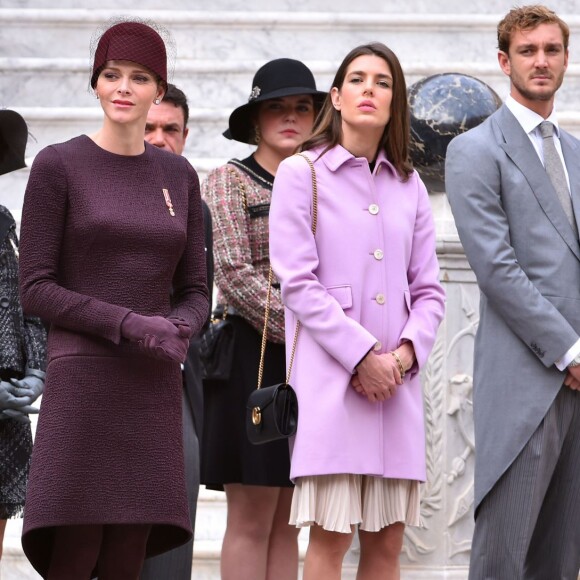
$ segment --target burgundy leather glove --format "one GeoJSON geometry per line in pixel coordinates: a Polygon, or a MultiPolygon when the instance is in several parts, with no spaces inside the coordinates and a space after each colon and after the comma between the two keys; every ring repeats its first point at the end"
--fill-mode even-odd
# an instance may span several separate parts
{"type": "Polygon", "coordinates": [[[121,326],[121,333],[123,337],[133,342],[137,342],[147,353],[156,358],[183,363],[186,357],[189,344],[189,337],[190,331],[188,325],[177,326],[167,319],[160,316],[144,316],[131,312],[124,319],[121,326]]]}
{"type": "Polygon", "coordinates": [[[183,337],[187,332],[187,338],[190,339],[192,334],[190,326],[185,320],[179,317],[174,316],[170,316],[166,318],[179,329],[183,337]]]}

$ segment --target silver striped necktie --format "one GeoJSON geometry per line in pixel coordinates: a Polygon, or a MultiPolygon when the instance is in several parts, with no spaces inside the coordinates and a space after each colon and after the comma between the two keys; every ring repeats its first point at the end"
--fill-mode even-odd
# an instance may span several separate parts
{"type": "Polygon", "coordinates": [[[554,131],[554,125],[548,121],[542,121],[539,126],[543,141],[544,164],[547,173],[555,190],[566,215],[577,237],[578,237],[578,231],[573,209],[571,197],[567,182],[563,164],[554,143],[553,135],[554,131]]]}

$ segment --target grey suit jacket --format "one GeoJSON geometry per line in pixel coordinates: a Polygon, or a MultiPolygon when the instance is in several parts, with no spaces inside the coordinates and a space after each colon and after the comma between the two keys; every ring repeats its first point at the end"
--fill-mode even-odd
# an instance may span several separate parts
{"type": "MultiPolygon", "coordinates": [[[[480,320],[475,343],[474,386],[474,407],[476,454],[475,479],[475,509],[520,452],[542,420],[562,385],[565,375],[553,365],[578,339],[580,332],[580,246],[542,164],[529,139],[509,109],[504,105],[481,125],[455,138],[449,145],[446,162],[446,189],[461,240],[470,264],[475,273],[481,291],[480,320]]],[[[562,131],[561,143],[570,179],[576,218],[580,224],[580,141],[562,131]]]]}

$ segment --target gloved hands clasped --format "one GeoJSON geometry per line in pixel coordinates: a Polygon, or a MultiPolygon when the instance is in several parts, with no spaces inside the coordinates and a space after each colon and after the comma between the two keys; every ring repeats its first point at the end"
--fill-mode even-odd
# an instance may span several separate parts
{"type": "Polygon", "coordinates": [[[21,380],[13,378],[8,381],[0,381],[0,420],[9,418],[24,423],[30,423],[28,414],[39,412],[38,408],[32,406],[32,403],[43,393],[45,373],[39,370],[31,369],[27,367],[25,371],[25,377],[21,380]]]}
{"type": "Polygon", "coordinates": [[[144,316],[131,312],[124,319],[121,326],[121,333],[123,337],[133,342],[137,342],[147,353],[156,358],[183,363],[186,359],[191,333],[191,329],[188,323],[182,319],[174,317],[165,318],[160,316],[144,316]]]}

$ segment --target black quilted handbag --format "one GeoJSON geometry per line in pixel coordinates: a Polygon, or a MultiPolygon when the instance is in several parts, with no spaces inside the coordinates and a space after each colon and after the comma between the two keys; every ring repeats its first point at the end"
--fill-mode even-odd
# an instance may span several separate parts
{"type": "Polygon", "coordinates": [[[233,363],[235,340],[235,331],[233,323],[227,316],[227,306],[222,308],[216,308],[212,314],[211,320],[208,327],[201,337],[199,343],[199,353],[202,364],[202,378],[205,380],[229,380],[233,363]]]}

